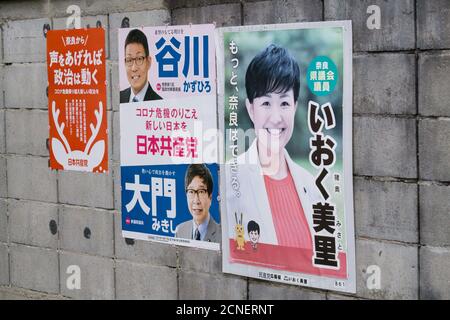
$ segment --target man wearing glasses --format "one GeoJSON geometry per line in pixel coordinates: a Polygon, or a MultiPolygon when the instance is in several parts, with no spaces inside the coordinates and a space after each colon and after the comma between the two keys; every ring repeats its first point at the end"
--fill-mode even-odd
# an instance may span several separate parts
{"type": "Polygon", "coordinates": [[[209,170],[204,164],[192,164],[188,166],[185,177],[185,187],[188,207],[193,219],[182,223],[177,226],[175,237],[182,238],[220,243],[221,241],[221,229],[219,224],[215,222],[209,211],[212,202],[213,184],[213,180],[209,170]]]}
{"type": "Polygon", "coordinates": [[[130,87],[124,90],[120,91],[120,103],[136,102],[162,99],[152,88],[148,80],[148,73],[150,69],[152,60],[149,53],[147,38],[143,32],[135,28],[134,30],[130,31],[125,41],[125,64],[128,82],[130,83],[130,87]]]}

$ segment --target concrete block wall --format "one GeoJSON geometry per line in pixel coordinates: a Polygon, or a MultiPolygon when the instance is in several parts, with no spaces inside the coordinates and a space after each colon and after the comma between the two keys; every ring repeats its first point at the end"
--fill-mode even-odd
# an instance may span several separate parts
{"type": "Polygon", "coordinates": [[[83,26],[101,24],[106,29],[110,171],[107,175],[49,171],[48,167],[46,74],[44,24],[53,28],[65,28],[66,8],[75,2],[67,0],[26,0],[21,2],[3,1],[0,5],[0,299],[364,299],[450,299],[450,89],[450,2],[446,0],[289,0],[267,1],[241,0],[79,1],[83,26]],[[212,23],[222,26],[334,20],[353,21],[353,146],[357,293],[350,294],[277,284],[221,273],[221,253],[124,239],[121,235],[120,202],[120,174],[117,29],[125,23],[132,27],[169,24],[212,23]],[[372,15],[366,11],[371,4],[379,7],[381,20],[380,29],[368,29],[366,20],[372,15]],[[66,284],[71,281],[70,265],[80,267],[81,277],[80,289],[74,289],[66,284]],[[372,266],[378,267],[381,276],[380,289],[369,287],[372,266]]]}

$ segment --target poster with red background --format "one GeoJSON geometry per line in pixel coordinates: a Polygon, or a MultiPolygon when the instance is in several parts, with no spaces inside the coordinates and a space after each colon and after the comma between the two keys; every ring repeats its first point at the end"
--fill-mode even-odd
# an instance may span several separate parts
{"type": "Polygon", "coordinates": [[[48,91],[50,168],[54,169],[103,173],[108,171],[108,153],[107,136],[108,132],[106,114],[106,77],[104,29],[98,28],[94,29],[52,30],[47,33],[47,67],[49,87],[48,91]]]}

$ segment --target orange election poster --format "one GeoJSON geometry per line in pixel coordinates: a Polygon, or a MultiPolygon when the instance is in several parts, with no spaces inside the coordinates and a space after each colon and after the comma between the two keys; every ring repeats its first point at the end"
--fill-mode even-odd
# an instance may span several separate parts
{"type": "Polygon", "coordinates": [[[106,77],[104,29],[98,28],[96,29],[50,30],[47,34],[47,67],[49,87],[48,86],[50,147],[50,165],[51,169],[96,172],[108,172],[108,167],[106,101],[106,77]]]}

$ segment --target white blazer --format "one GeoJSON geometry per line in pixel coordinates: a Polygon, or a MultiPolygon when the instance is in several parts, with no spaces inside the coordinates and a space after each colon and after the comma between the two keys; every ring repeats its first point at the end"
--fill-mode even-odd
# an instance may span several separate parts
{"type": "MultiPolygon", "coordinates": [[[[236,238],[234,227],[236,224],[235,211],[239,221],[242,215],[242,224],[244,228],[246,241],[249,241],[247,226],[248,222],[252,220],[258,223],[260,228],[260,234],[259,243],[273,244],[277,245],[278,243],[263,175],[257,151],[256,138],[249,149],[237,158],[238,165],[237,172],[233,173],[232,166],[229,161],[225,166],[226,176],[226,206],[229,238],[236,238]],[[236,178],[239,184],[239,197],[233,188],[232,183],[236,186],[236,178]]],[[[313,235],[313,212],[312,205],[322,200],[322,196],[315,184],[315,178],[307,171],[292,161],[286,149],[284,149],[284,154],[307,220],[312,237],[313,235]]]]}

